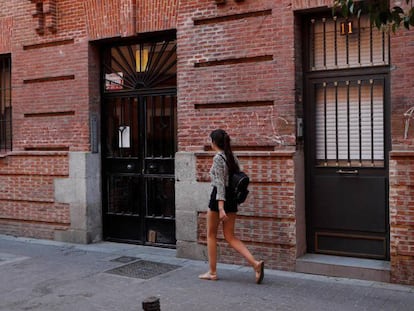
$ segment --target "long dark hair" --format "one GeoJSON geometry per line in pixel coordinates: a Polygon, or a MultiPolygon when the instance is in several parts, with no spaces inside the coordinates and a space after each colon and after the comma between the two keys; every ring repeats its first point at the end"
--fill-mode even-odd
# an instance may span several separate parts
{"type": "Polygon", "coordinates": [[[227,160],[228,169],[230,174],[236,173],[240,171],[239,165],[238,164],[235,160],[231,147],[231,141],[230,137],[224,130],[220,129],[215,129],[217,130],[212,131],[210,135],[211,138],[213,143],[222,150],[223,150],[227,160]]]}

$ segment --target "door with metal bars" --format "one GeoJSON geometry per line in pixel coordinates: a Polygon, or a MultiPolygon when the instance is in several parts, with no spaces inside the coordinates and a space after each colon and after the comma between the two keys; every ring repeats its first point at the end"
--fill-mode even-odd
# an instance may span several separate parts
{"type": "Polygon", "coordinates": [[[103,184],[104,204],[103,208],[104,226],[104,237],[109,240],[134,242],[139,244],[170,246],[175,245],[175,192],[174,159],[177,148],[177,128],[176,115],[177,107],[176,84],[176,41],[167,39],[124,46],[115,46],[106,49],[103,54],[103,70],[104,84],[102,114],[103,172],[103,184]]]}
{"type": "Polygon", "coordinates": [[[389,259],[388,198],[388,166],[387,155],[389,148],[388,107],[389,79],[388,56],[389,44],[385,34],[372,29],[367,19],[350,21],[334,19],[321,18],[310,20],[310,32],[308,36],[309,52],[307,56],[306,90],[307,98],[306,106],[307,206],[308,251],[318,253],[384,259],[389,259]]]}

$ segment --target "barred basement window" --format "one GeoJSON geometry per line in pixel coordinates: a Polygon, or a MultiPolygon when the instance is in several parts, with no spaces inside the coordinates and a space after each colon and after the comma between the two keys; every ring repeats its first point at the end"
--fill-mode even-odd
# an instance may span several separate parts
{"type": "Polygon", "coordinates": [[[6,54],[4,55],[0,55],[0,152],[10,151],[12,148],[12,115],[11,92],[11,54],[6,54]]]}

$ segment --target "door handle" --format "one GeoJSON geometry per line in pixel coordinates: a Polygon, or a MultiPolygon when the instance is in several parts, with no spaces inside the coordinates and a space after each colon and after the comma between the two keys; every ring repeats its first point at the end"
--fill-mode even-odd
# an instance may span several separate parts
{"type": "Polygon", "coordinates": [[[359,171],[357,170],[344,170],[340,169],[336,171],[336,173],[341,174],[350,174],[355,175],[359,174],[359,171]]]}
{"type": "Polygon", "coordinates": [[[159,167],[155,164],[151,163],[148,167],[148,171],[149,173],[153,173],[157,172],[158,168],[159,167]]]}

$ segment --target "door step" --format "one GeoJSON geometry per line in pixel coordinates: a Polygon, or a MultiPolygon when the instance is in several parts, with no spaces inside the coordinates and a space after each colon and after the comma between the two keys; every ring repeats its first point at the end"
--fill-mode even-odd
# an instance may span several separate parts
{"type": "Polygon", "coordinates": [[[369,259],[365,259],[315,254],[306,254],[296,260],[296,267],[295,271],[303,273],[350,278],[390,283],[390,265],[389,261],[385,261],[369,259]]]}

